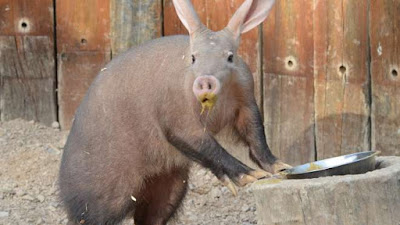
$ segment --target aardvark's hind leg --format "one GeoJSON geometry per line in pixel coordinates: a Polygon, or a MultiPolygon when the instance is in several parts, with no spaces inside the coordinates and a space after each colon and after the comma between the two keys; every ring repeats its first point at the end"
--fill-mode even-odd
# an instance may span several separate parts
{"type": "Polygon", "coordinates": [[[134,216],[135,224],[138,225],[164,225],[174,214],[180,205],[186,193],[188,180],[188,168],[174,170],[169,173],[161,174],[148,181],[144,188],[145,192],[144,197],[146,202],[142,203],[138,203],[134,216]]]}

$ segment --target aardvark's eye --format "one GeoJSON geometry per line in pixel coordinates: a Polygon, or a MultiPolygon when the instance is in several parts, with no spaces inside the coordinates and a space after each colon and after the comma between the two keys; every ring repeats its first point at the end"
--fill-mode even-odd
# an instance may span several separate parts
{"type": "Polygon", "coordinates": [[[232,63],[233,61],[233,53],[230,52],[228,56],[228,60],[227,58],[228,62],[232,63]]]}

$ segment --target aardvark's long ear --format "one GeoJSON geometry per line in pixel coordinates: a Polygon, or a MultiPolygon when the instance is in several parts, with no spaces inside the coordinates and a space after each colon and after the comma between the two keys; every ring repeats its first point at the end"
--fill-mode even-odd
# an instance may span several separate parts
{"type": "Polygon", "coordinates": [[[196,30],[203,26],[197,14],[196,13],[190,0],[173,0],[173,3],[175,7],[178,16],[183,24],[186,28],[188,30],[189,34],[193,34],[196,30]]]}
{"type": "Polygon", "coordinates": [[[245,0],[244,2],[232,17],[227,26],[227,27],[235,36],[235,38],[239,38],[240,34],[244,33],[255,27],[264,21],[268,15],[271,9],[274,4],[275,0],[245,0]]]}

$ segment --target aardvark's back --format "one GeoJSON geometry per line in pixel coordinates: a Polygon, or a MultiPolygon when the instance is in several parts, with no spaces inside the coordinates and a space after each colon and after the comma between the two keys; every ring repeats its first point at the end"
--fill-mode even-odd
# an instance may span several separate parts
{"type": "MultiPolygon", "coordinates": [[[[133,199],[125,198],[132,195],[139,197],[141,193],[132,193],[132,190],[139,190],[143,182],[143,175],[150,176],[164,170],[172,165],[179,166],[186,168],[188,160],[168,144],[160,127],[160,120],[167,116],[168,111],[158,101],[169,101],[174,92],[181,92],[184,66],[182,57],[188,47],[188,38],[184,36],[172,36],[151,41],[143,46],[131,50],[112,60],[98,76],[91,86],[76,113],[72,128],[65,147],[60,173],[60,189],[61,195],[71,215],[79,215],[86,210],[83,201],[91,204],[92,211],[83,217],[86,221],[99,221],[123,209],[133,199]],[[103,207],[93,209],[96,205],[103,207]],[[171,81],[176,84],[170,85],[171,81]],[[170,159],[165,161],[159,159],[170,159]]],[[[182,170],[182,176],[186,177],[186,171],[182,170]]]]}

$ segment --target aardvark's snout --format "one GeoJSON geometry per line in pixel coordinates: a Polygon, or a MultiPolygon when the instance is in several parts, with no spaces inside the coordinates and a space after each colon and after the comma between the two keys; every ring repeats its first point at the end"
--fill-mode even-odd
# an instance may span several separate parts
{"type": "Polygon", "coordinates": [[[203,75],[196,78],[193,84],[193,92],[201,104],[202,106],[202,113],[206,108],[211,109],[214,105],[217,99],[217,96],[220,91],[220,82],[214,76],[208,75],[203,75]]]}
{"type": "Polygon", "coordinates": [[[209,75],[204,75],[196,78],[193,85],[193,91],[197,98],[199,99],[200,97],[201,96],[205,94],[210,94],[217,95],[220,89],[220,84],[218,80],[213,76],[209,75]]]}

